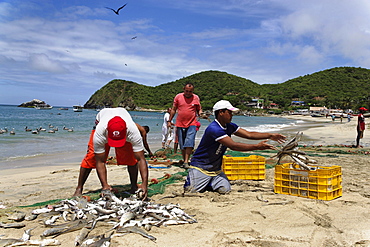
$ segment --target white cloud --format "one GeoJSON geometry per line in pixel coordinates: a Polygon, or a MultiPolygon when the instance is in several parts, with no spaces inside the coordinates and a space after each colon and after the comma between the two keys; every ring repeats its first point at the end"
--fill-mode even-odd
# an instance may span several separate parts
{"type": "Polygon", "coordinates": [[[325,56],[330,56],[330,54],[341,55],[352,60],[357,63],[361,63],[365,57],[368,57],[370,50],[370,34],[366,31],[370,29],[370,24],[369,20],[370,12],[370,2],[365,0],[353,1],[323,1],[315,0],[313,1],[301,1],[293,6],[292,11],[289,15],[280,17],[280,22],[285,35],[291,36],[292,40],[298,43],[307,43],[308,40],[311,46],[315,46],[315,50],[319,51],[325,56]]]}
{"type": "Polygon", "coordinates": [[[0,2],[0,20],[4,17],[8,17],[12,14],[11,13],[14,9],[12,5],[8,3],[4,2],[0,2]]]}
{"type": "Polygon", "coordinates": [[[31,54],[29,58],[29,64],[31,68],[40,71],[52,73],[68,73],[67,69],[63,67],[61,63],[59,61],[51,60],[47,55],[43,54],[31,54]]]}
{"type": "Polygon", "coordinates": [[[98,71],[97,71],[93,73],[94,76],[99,78],[106,79],[110,79],[110,80],[117,77],[115,73],[109,73],[98,71]]]}

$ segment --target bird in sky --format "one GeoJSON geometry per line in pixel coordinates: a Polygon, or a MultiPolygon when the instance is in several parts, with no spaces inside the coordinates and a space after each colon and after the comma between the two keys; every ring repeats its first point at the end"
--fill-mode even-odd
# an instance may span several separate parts
{"type": "Polygon", "coordinates": [[[130,39],[136,39],[138,37],[136,36],[135,36],[130,39]]]}
{"type": "Polygon", "coordinates": [[[106,7],[106,8],[111,10],[117,15],[119,15],[119,11],[127,5],[127,3],[125,4],[116,10],[112,9],[113,8],[106,7]]]}

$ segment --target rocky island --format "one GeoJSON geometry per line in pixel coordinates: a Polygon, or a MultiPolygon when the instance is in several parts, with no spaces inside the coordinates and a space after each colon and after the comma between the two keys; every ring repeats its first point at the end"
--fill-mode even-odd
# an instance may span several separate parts
{"type": "Polygon", "coordinates": [[[29,107],[27,108],[32,107],[30,108],[37,107],[43,107],[52,108],[52,106],[49,106],[51,105],[44,103],[46,102],[38,99],[34,99],[28,102],[25,102],[17,106],[20,107],[29,107]]]}

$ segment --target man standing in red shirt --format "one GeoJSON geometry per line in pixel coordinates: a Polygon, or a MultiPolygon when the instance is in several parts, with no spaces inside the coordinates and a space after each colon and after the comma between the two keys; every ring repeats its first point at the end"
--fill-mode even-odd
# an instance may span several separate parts
{"type": "Polygon", "coordinates": [[[365,119],[363,113],[364,113],[368,110],[364,107],[360,107],[362,108],[359,108],[358,121],[357,127],[357,131],[356,146],[354,147],[358,148],[359,146],[360,139],[364,138],[363,137],[364,132],[365,128],[365,119]]]}
{"type": "Polygon", "coordinates": [[[188,166],[190,156],[195,145],[196,127],[197,117],[203,114],[201,106],[199,97],[194,93],[194,85],[191,83],[187,83],[184,87],[184,92],[180,93],[175,96],[172,108],[168,122],[168,127],[170,128],[172,124],[171,122],[177,112],[177,116],[175,125],[177,130],[176,134],[178,137],[179,145],[182,152],[182,156],[184,161],[184,168],[189,168],[189,164],[188,166]]]}

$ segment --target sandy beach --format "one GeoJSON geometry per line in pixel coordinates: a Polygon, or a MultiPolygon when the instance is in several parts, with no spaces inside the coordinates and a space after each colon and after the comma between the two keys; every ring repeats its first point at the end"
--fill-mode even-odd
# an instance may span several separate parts
{"type": "MultiPolygon", "coordinates": [[[[341,197],[328,201],[318,200],[274,193],[274,168],[266,169],[266,179],[261,181],[244,180],[233,183],[231,193],[226,195],[208,192],[194,196],[174,197],[174,192],[183,193],[183,181],[166,186],[165,194],[154,195],[151,199],[158,203],[178,203],[185,212],[197,219],[198,223],[163,227],[153,227],[149,233],[157,238],[155,242],[136,234],[113,237],[110,246],[275,246],[370,246],[370,183],[368,178],[370,174],[369,166],[370,136],[366,131],[361,143],[364,147],[359,149],[351,148],[356,138],[356,116],[349,123],[345,118],[341,124],[338,118],[334,123],[328,118],[314,118],[303,116],[287,116],[291,118],[320,122],[322,127],[304,129],[302,142],[308,145],[301,150],[307,150],[318,155],[312,157],[322,166],[340,165],[342,169],[342,180],[343,193],[341,197]],[[266,201],[257,200],[262,198],[266,201]]],[[[80,161],[84,154],[74,154],[67,157],[63,155],[49,157],[47,161],[35,158],[22,161],[40,163],[39,168],[3,169],[0,175],[0,208],[0,222],[8,222],[6,214],[15,211],[27,212],[36,208],[20,207],[50,200],[70,198],[76,187],[80,161]],[[53,162],[53,166],[47,165],[53,162]]],[[[25,230],[34,227],[31,239],[38,239],[45,228],[39,221],[27,221],[24,229],[0,229],[1,238],[20,238],[25,230]]],[[[113,186],[129,183],[126,167],[110,165],[108,169],[108,179],[113,186]]],[[[150,168],[149,179],[162,177],[167,173],[173,174],[185,170],[176,166],[164,169],[150,168]]],[[[84,187],[84,193],[100,190],[100,185],[94,170],[84,187]]],[[[73,246],[77,231],[57,236],[62,246],[73,246]]],[[[99,229],[109,229],[101,225],[99,229]]],[[[160,147],[151,147],[154,151],[160,147]]],[[[268,158],[270,164],[275,161],[268,158]]]]}

